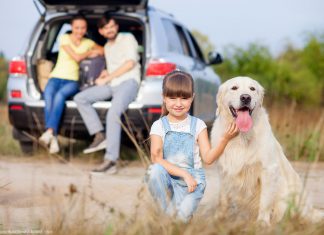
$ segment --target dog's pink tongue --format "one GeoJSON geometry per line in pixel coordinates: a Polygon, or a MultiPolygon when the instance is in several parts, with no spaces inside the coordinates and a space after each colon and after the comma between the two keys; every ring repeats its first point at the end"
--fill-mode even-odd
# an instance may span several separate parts
{"type": "Polygon", "coordinates": [[[240,131],[243,132],[248,132],[251,128],[253,123],[252,120],[251,116],[250,116],[248,111],[237,111],[237,113],[236,124],[240,131]]]}

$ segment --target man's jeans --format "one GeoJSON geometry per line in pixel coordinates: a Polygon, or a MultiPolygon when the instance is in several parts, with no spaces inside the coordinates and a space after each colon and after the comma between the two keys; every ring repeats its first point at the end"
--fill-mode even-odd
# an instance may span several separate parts
{"type": "Polygon", "coordinates": [[[62,114],[65,107],[65,101],[70,97],[77,93],[79,89],[79,85],[77,81],[70,80],[57,78],[51,78],[48,82],[45,89],[44,93],[45,107],[45,121],[46,129],[51,128],[53,129],[54,135],[57,135],[59,126],[61,119],[62,114]]]}
{"type": "Polygon", "coordinates": [[[96,133],[105,130],[96,111],[93,107],[92,104],[98,101],[103,101],[112,97],[111,104],[106,116],[106,136],[107,144],[106,148],[105,159],[115,161],[119,158],[121,131],[120,117],[126,109],[127,110],[129,104],[136,98],[138,91],[138,83],[134,79],[130,79],[116,86],[105,85],[99,86],[98,85],[87,89],[77,94],[74,98],[74,100],[83,119],[90,135],[94,135],[96,133]]]}

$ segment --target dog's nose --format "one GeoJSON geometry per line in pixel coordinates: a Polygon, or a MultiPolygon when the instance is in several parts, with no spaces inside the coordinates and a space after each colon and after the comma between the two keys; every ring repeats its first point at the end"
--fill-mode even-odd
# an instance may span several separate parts
{"type": "Polygon", "coordinates": [[[242,103],[248,105],[246,104],[250,104],[251,100],[251,96],[247,94],[242,94],[240,97],[240,99],[242,103]]]}

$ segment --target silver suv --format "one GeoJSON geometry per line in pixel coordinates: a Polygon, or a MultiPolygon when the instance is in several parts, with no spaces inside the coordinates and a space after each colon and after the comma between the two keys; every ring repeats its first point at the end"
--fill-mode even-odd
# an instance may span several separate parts
{"type": "MultiPolygon", "coordinates": [[[[98,19],[105,13],[111,14],[118,18],[121,31],[132,33],[138,41],[142,70],[142,77],[139,92],[135,101],[130,104],[126,114],[129,121],[138,135],[147,134],[147,128],[161,115],[161,97],[162,79],[165,74],[177,68],[192,74],[195,81],[195,99],[191,112],[209,125],[214,121],[216,108],[215,99],[220,83],[220,79],[209,65],[220,63],[221,59],[218,53],[211,53],[207,63],[196,41],[188,29],[171,15],[148,6],[148,0],[128,0],[124,1],[106,0],[77,1],[73,0],[60,1],[54,0],[43,0],[36,3],[39,10],[42,5],[45,9],[31,33],[28,43],[22,55],[15,58],[10,63],[7,89],[9,117],[13,128],[13,137],[19,141],[22,151],[26,153],[33,151],[33,137],[38,137],[44,130],[44,103],[39,76],[37,72],[40,60],[52,61],[55,65],[58,52],[58,37],[70,29],[70,19],[77,14],[83,14],[88,19],[88,29],[87,36],[102,46],[106,41],[99,35],[96,25],[98,19]]],[[[59,135],[81,139],[86,139],[90,137],[72,99],[66,102],[66,107],[61,123],[59,135]]],[[[105,115],[111,104],[109,100],[93,104],[105,124],[105,115]]]]}

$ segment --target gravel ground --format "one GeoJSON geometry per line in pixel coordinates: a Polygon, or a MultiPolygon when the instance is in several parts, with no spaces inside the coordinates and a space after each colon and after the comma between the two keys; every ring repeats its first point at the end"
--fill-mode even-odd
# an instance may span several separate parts
{"type": "MultiPolygon", "coordinates": [[[[47,223],[57,222],[57,218],[63,218],[82,214],[92,223],[104,225],[111,216],[115,213],[127,214],[135,212],[137,206],[145,201],[142,192],[146,198],[145,189],[143,192],[143,177],[146,169],[138,162],[132,162],[119,168],[118,174],[112,175],[89,175],[90,170],[96,165],[80,161],[66,164],[53,160],[0,157],[0,222],[0,229],[25,229],[36,228],[47,223]]],[[[293,166],[302,177],[307,177],[306,186],[312,197],[315,207],[324,210],[324,172],[324,163],[309,164],[300,162],[294,162],[293,166]]],[[[199,208],[209,208],[215,200],[217,187],[214,182],[216,176],[214,166],[207,168],[207,186],[205,194],[199,208]]]]}

